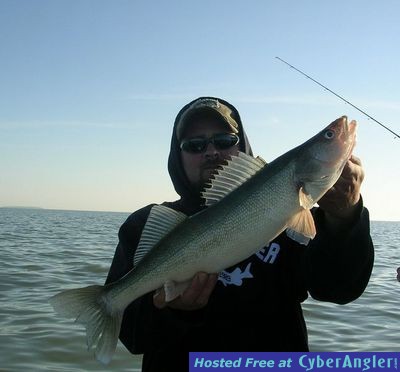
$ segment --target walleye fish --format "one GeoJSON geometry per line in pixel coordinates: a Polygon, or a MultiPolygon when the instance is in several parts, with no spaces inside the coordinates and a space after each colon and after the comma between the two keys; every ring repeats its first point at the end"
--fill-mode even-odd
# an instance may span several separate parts
{"type": "Polygon", "coordinates": [[[190,217],[164,206],[154,206],[151,210],[143,231],[134,259],[134,268],[118,281],[104,286],[96,285],[78,289],[67,290],[52,297],[50,301],[55,310],[63,316],[75,318],[86,327],[88,348],[95,347],[96,359],[105,364],[111,360],[117,344],[124,309],[133,301],[141,296],[164,286],[167,302],[177,297],[197,272],[217,273],[251,256],[285,230],[291,238],[305,245],[317,234],[310,209],[336,182],[352,152],[355,143],[356,121],[348,122],[347,117],[342,116],[306,142],[282,155],[267,165],[261,158],[254,158],[243,153],[233,157],[214,177],[203,193],[208,208],[190,217]]]}

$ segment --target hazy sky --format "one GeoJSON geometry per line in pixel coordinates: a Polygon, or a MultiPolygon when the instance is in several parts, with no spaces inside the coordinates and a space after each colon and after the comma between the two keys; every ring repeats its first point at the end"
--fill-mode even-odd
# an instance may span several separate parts
{"type": "Polygon", "coordinates": [[[271,160],[306,140],[343,113],[358,121],[358,142],[354,153],[363,160],[366,176],[362,189],[365,203],[374,220],[400,220],[400,200],[398,193],[400,178],[400,141],[357,111],[274,58],[280,56],[320,81],[399,133],[400,95],[399,1],[348,1],[266,1],[205,0],[201,1],[53,0],[0,0],[0,206],[34,206],[59,209],[132,211],[151,202],[160,202],[177,198],[166,170],[172,124],[179,109],[190,100],[203,95],[219,96],[233,103],[240,112],[255,154],[271,160]]]}

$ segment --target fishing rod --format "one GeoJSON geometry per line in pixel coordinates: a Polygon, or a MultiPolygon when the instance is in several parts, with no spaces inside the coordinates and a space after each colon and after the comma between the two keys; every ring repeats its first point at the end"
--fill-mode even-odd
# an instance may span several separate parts
{"type": "Polygon", "coordinates": [[[289,63],[279,57],[274,57],[300,73],[306,77],[322,87],[326,90],[333,94],[346,103],[350,105],[357,110],[390,132],[395,135],[395,139],[400,138],[399,134],[396,133],[392,130],[368,114],[364,111],[353,104],[341,96],[330,89],[313,78],[289,63]]]}

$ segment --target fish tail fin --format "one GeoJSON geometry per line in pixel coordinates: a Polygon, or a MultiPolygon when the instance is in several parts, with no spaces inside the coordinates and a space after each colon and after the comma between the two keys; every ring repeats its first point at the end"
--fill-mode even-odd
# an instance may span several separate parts
{"type": "Polygon", "coordinates": [[[87,343],[88,349],[95,347],[95,355],[97,360],[104,364],[108,364],[112,358],[117,344],[121,325],[123,312],[119,309],[113,309],[111,302],[107,298],[107,293],[104,286],[93,285],[88,287],[63,291],[50,299],[50,303],[58,314],[68,318],[75,318],[77,323],[81,323],[86,327],[87,343]]]}

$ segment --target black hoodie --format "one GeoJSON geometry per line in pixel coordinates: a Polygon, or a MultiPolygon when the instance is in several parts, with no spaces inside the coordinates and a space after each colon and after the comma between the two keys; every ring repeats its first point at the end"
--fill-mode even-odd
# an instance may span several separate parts
{"type": "MultiPolygon", "coordinates": [[[[300,304],[310,295],[315,299],[343,304],[354,300],[362,294],[368,282],[372,269],[374,253],[369,231],[369,214],[360,200],[358,219],[338,236],[330,234],[324,227],[324,214],[319,208],[312,210],[318,234],[307,246],[303,246],[290,239],[283,233],[259,252],[240,263],[222,272],[206,307],[195,311],[183,311],[167,308],[160,310],[154,307],[152,300],[153,292],[143,296],[132,303],[125,311],[119,338],[129,351],[135,354],[143,354],[143,371],[184,371],[188,369],[188,351],[308,351],[307,332],[300,304]]],[[[152,204],[134,212],[120,228],[119,241],[106,283],[115,282],[133,268],[133,257],[152,204]]],[[[191,102],[182,109],[175,120],[168,163],[168,169],[175,189],[181,198],[174,202],[166,202],[162,204],[191,216],[203,208],[200,197],[192,190],[182,167],[176,129],[179,119],[191,102]]],[[[217,99],[231,109],[239,126],[240,150],[248,154],[252,152],[238,112],[230,103],[217,99]]]]}

